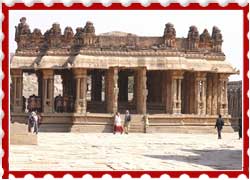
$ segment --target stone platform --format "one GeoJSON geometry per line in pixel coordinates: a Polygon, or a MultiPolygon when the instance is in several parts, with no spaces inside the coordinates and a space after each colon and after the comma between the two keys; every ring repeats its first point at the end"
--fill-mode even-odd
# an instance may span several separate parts
{"type": "MultiPolygon", "coordinates": [[[[136,133],[167,133],[171,132],[186,133],[214,133],[214,127],[217,116],[208,116],[190,115],[182,114],[178,115],[168,114],[160,114],[148,115],[148,120],[146,123],[144,116],[139,114],[132,114],[132,120],[130,126],[131,132],[136,133]]],[[[84,114],[78,113],[41,113],[42,121],[41,125],[39,129],[40,132],[73,132],[90,133],[112,132],[113,128],[114,118],[112,114],[108,113],[88,113],[84,114]]],[[[237,130],[238,120],[227,117],[223,117],[225,122],[224,131],[227,132],[233,132],[237,130]]],[[[24,124],[27,120],[27,113],[12,113],[12,121],[24,124]]],[[[124,119],[124,114],[121,115],[122,122],[124,119]]]]}
{"type": "Polygon", "coordinates": [[[23,146],[10,145],[10,155],[9,160],[10,166],[10,170],[39,170],[43,171],[48,170],[70,170],[74,171],[89,170],[164,170],[168,171],[173,170],[238,170],[242,169],[242,153],[243,141],[238,139],[238,133],[226,133],[222,132],[222,140],[218,140],[216,134],[192,134],[162,133],[146,134],[142,133],[118,134],[114,135],[111,133],[38,133],[38,146],[22,145],[23,146]]]}

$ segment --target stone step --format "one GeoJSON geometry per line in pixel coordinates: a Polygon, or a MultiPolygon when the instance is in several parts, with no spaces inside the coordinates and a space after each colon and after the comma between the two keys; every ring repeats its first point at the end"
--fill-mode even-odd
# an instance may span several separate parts
{"type": "Polygon", "coordinates": [[[42,132],[70,132],[72,127],[72,124],[41,124],[39,127],[39,131],[42,132]]]}

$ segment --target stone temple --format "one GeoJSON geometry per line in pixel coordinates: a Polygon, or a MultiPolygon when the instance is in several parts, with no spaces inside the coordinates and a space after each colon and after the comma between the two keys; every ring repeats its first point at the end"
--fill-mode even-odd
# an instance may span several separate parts
{"type": "Polygon", "coordinates": [[[176,31],[173,24],[167,23],[160,36],[152,37],[139,36],[127,33],[121,35],[113,33],[108,33],[99,35],[95,35],[95,28],[92,22],[87,22],[84,27],[78,27],[75,34],[70,26],[61,31],[60,24],[55,23],[44,34],[38,29],[30,30],[24,16],[16,28],[15,40],[18,46],[10,64],[11,82],[10,92],[11,101],[10,108],[12,121],[23,123],[27,121],[28,111],[36,110],[41,113],[42,118],[41,131],[60,132],[112,132],[114,113],[118,111],[124,115],[126,108],[132,113],[131,132],[167,132],[214,131],[215,118],[221,113],[225,121],[225,130],[231,131],[231,117],[228,113],[228,77],[239,72],[226,61],[226,57],[221,48],[223,40],[221,32],[218,27],[213,26],[211,36],[206,28],[200,35],[196,26],[190,26],[187,37],[183,38],[176,37],[176,31]],[[27,85],[23,83],[23,73],[36,74],[38,91],[33,93],[26,99],[23,95],[23,87],[27,85]],[[55,96],[54,91],[54,76],[60,76],[62,80],[62,94],[55,96]]]}

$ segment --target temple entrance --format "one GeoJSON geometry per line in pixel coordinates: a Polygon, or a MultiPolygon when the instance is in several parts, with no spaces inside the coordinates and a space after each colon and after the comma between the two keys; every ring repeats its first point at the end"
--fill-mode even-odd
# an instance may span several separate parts
{"type": "Polygon", "coordinates": [[[128,109],[130,112],[131,113],[136,113],[136,109],[135,94],[135,79],[136,73],[134,70],[128,69],[123,69],[119,71],[118,76],[118,86],[119,90],[118,97],[118,111],[121,113],[126,113],[124,112],[128,109]]]}
{"type": "Polygon", "coordinates": [[[165,78],[166,71],[147,71],[147,87],[148,91],[147,100],[147,112],[151,114],[164,113],[165,113],[166,109],[166,105],[165,94],[163,93],[166,93],[165,88],[166,83],[162,83],[165,78]]]}
{"type": "Polygon", "coordinates": [[[87,102],[87,112],[98,113],[104,113],[106,112],[105,93],[105,70],[95,69],[91,70],[88,70],[87,76],[88,74],[87,83],[87,98],[86,96],[87,102]]]}

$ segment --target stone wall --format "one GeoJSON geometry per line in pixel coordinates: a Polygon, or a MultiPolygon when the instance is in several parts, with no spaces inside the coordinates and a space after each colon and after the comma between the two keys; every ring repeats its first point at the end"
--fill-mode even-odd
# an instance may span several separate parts
{"type": "Polygon", "coordinates": [[[228,83],[228,108],[229,114],[233,117],[231,118],[236,118],[241,117],[242,113],[242,81],[233,81],[228,83]]]}

